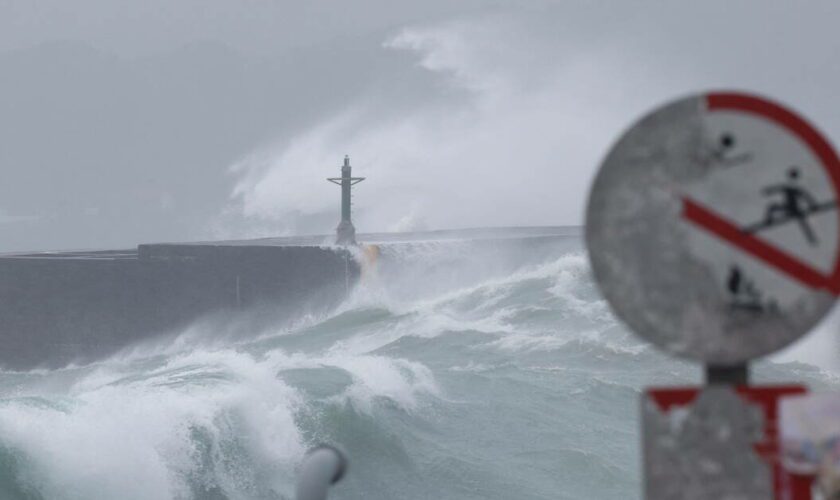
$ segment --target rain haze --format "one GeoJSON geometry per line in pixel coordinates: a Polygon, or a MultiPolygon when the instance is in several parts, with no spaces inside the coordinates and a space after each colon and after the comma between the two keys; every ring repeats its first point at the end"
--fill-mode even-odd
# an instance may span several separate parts
{"type": "Polygon", "coordinates": [[[833,58],[840,48],[832,23],[840,12],[837,2],[684,2],[518,1],[342,2],[110,1],[1,1],[0,6],[0,229],[0,251],[121,248],[147,242],[330,233],[335,228],[339,193],[323,179],[336,173],[344,155],[350,155],[356,173],[370,178],[354,196],[354,217],[359,231],[403,231],[489,226],[579,225],[593,173],[612,142],[637,116],[664,101],[706,88],[748,89],[774,97],[802,111],[832,138],[840,134],[840,120],[832,105],[840,74],[833,58]]]}
{"type": "Polygon", "coordinates": [[[356,225],[363,232],[484,226],[581,224],[585,195],[597,165],[612,142],[637,116],[660,102],[704,88],[747,88],[780,99],[812,118],[830,136],[836,136],[840,123],[831,105],[840,72],[832,62],[840,44],[830,25],[840,9],[835,2],[736,2],[385,2],[76,1],[3,1],[0,5],[0,166],[1,251],[125,247],[151,241],[185,241],[218,237],[327,233],[335,228],[338,192],[322,179],[335,173],[346,153],[358,174],[369,177],[355,196],[356,225]]]}
{"type": "MultiPolygon", "coordinates": [[[[606,153],[641,115],[669,100],[715,89],[740,90],[769,97],[802,113],[836,145],[840,140],[838,1],[602,1],[496,0],[357,1],[185,0],[0,0],[0,254],[35,251],[130,249],[117,263],[141,244],[334,234],[340,216],[340,189],[324,179],[337,176],[346,154],[363,182],[353,188],[353,222],[358,233],[423,232],[443,229],[582,226],[589,188],[606,153]]],[[[339,498],[619,498],[640,490],[638,422],[627,417],[646,384],[697,383],[701,368],[650,347],[617,321],[595,285],[582,241],[575,236],[517,253],[458,243],[382,246],[380,274],[357,272],[361,285],[351,289],[346,255],[339,265],[342,300],[320,316],[308,311],[236,337],[234,321],[191,322],[159,343],[139,343],[89,364],[0,373],[0,498],[170,498],[174,499],[291,498],[292,479],[306,450],[321,440],[339,443],[356,455],[339,498]]],[[[806,339],[758,364],[758,380],[803,380],[817,387],[834,387],[840,368],[837,309],[806,339]]],[[[248,285],[237,273],[224,297],[239,310],[248,285]]],[[[19,300],[13,290],[14,318],[37,315],[40,302],[19,300]]],[[[109,298],[143,281],[111,281],[98,290],[109,298]]],[[[316,273],[330,274],[337,254],[320,255],[316,273]]],[[[179,309],[131,307],[137,318],[179,309]]],[[[169,287],[156,285],[136,296],[163,295],[169,287]]],[[[86,314],[71,311],[72,318],[94,331],[86,314]]],[[[99,325],[108,339],[128,334],[99,325]]],[[[173,269],[193,264],[173,257],[173,269]]]]}

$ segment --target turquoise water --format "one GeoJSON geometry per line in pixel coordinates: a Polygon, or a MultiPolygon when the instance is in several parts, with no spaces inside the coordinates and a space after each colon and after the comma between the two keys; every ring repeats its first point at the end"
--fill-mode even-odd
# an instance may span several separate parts
{"type": "MultiPolygon", "coordinates": [[[[570,239],[534,246],[479,251],[475,246],[454,242],[384,247],[380,264],[338,309],[325,316],[301,315],[236,341],[202,323],[172,341],[139,347],[92,365],[22,373],[0,372],[0,499],[290,499],[295,468],[308,447],[323,441],[340,444],[350,456],[349,476],[332,491],[336,499],[594,499],[639,498],[640,482],[637,410],[640,390],[646,385],[697,383],[701,372],[693,365],[669,359],[635,338],[616,322],[594,287],[579,240],[570,239]]],[[[820,388],[830,383],[820,371],[804,364],[764,364],[757,368],[758,380],[802,380],[820,388]]]]}

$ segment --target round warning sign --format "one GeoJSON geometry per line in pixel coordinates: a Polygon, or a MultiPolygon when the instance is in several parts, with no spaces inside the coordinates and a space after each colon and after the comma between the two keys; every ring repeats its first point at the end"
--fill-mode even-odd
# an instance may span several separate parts
{"type": "Polygon", "coordinates": [[[824,137],[805,120],[779,104],[751,95],[736,93],[712,93],[690,97],[668,104],[644,117],[619,139],[604,161],[594,183],[587,206],[586,239],[596,280],[616,314],[641,336],[667,352],[713,364],[736,364],[778,350],[808,332],[829,311],[840,289],[840,229],[837,202],[840,191],[840,159],[824,137]]]}

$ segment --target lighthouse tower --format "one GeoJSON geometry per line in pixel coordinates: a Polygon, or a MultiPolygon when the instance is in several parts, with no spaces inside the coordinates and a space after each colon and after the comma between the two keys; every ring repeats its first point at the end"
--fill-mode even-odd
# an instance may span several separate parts
{"type": "Polygon", "coordinates": [[[328,181],[341,186],[341,220],[336,230],[336,244],[341,245],[356,245],[355,230],[351,220],[351,187],[365,179],[364,177],[352,177],[349,156],[345,156],[343,165],[341,168],[341,177],[335,178],[327,178],[328,181]]]}

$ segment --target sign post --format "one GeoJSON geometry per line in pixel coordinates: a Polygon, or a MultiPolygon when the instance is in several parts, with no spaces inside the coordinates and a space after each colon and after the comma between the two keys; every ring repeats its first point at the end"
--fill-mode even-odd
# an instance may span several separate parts
{"type": "Polygon", "coordinates": [[[779,397],[806,391],[800,387],[748,388],[748,362],[785,347],[807,333],[826,315],[840,292],[840,217],[836,206],[840,195],[840,157],[815,128],[789,109],[763,98],[741,93],[710,93],[695,95],[666,104],[642,118],[622,136],[607,155],[594,182],[587,207],[586,240],[594,275],[616,316],[647,341],[670,354],[705,364],[707,387],[694,392],[685,389],[649,390],[643,398],[646,498],[706,498],[810,498],[810,490],[780,470],[776,448],[775,422],[779,397]],[[692,456],[698,461],[691,467],[674,456],[692,456]]]}

